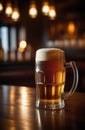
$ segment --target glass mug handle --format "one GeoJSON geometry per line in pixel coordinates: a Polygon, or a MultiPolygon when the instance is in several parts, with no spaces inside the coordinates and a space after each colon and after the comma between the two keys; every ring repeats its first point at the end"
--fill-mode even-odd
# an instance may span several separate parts
{"type": "Polygon", "coordinates": [[[78,83],[78,70],[75,62],[71,61],[72,62],[65,63],[65,68],[71,67],[73,71],[73,77],[74,75],[73,82],[72,86],[69,92],[65,94],[65,92],[62,96],[62,99],[66,99],[72,95],[75,91],[77,87],[78,83]]]}

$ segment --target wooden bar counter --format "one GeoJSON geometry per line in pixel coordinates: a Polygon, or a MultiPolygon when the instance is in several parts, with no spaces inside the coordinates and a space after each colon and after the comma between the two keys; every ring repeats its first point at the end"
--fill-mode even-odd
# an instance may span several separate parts
{"type": "Polygon", "coordinates": [[[67,100],[65,102],[66,105],[64,109],[60,110],[53,111],[47,110],[42,110],[36,109],[35,104],[35,88],[33,87],[27,86],[23,86],[5,85],[0,85],[0,130],[81,130],[85,129],[85,93],[77,93],[77,92],[73,95],[67,100]]]}

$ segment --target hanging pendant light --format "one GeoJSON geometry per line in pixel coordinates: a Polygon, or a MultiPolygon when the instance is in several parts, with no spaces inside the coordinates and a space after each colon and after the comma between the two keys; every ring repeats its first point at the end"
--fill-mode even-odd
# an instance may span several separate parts
{"type": "Polygon", "coordinates": [[[7,16],[11,16],[13,9],[12,11],[12,6],[10,2],[6,4],[6,8],[5,13],[7,16]]]}
{"type": "Polygon", "coordinates": [[[14,21],[17,21],[18,20],[20,16],[19,11],[17,7],[14,7],[13,11],[12,16],[11,16],[14,21]]]}
{"type": "Polygon", "coordinates": [[[46,17],[49,13],[49,11],[50,7],[48,1],[44,1],[42,7],[42,12],[46,17]]]}
{"type": "Polygon", "coordinates": [[[56,17],[56,10],[54,5],[51,5],[50,7],[49,16],[51,20],[54,20],[56,17]]]}
{"type": "Polygon", "coordinates": [[[3,5],[1,1],[0,2],[0,13],[3,9],[3,5]]]}
{"type": "Polygon", "coordinates": [[[29,8],[28,13],[29,14],[31,18],[36,18],[38,14],[37,8],[35,3],[36,2],[32,1],[29,8]]]}
{"type": "Polygon", "coordinates": [[[20,16],[18,4],[17,2],[19,1],[14,0],[14,2],[13,7],[14,5],[13,10],[11,17],[15,22],[18,21],[18,20],[20,16]]]}

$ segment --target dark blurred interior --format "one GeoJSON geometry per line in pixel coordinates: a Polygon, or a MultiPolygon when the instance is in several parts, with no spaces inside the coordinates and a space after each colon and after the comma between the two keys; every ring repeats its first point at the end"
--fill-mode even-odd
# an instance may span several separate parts
{"type": "MultiPolygon", "coordinates": [[[[40,48],[45,48],[49,47],[60,48],[64,50],[65,50],[66,57],[66,61],[72,61],[70,60],[76,61],[77,66],[79,71],[79,82],[78,86],[77,91],[85,92],[85,4],[84,0],[32,0],[0,0],[0,80],[0,84],[13,84],[20,85],[35,86],[35,76],[34,78],[35,70],[35,60],[34,62],[35,55],[35,51],[40,48]],[[56,15],[54,18],[47,15],[47,16],[44,15],[41,10],[44,2],[49,2],[49,5],[51,5],[55,7],[56,15]],[[13,18],[11,14],[6,14],[6,9],[7,3],[11,3],[12,7],[12,14],[13,12],[14,8],[19,11],[19,18],[15,19],[13,18]],[[28,12],[33,2],[36,5],[37,9],[37,16],[31,17],[28,12]],[[2,4],[3,6],[2,8],[1,6],[2,4]]],[[[72,74],[68,73],[73,73],[68,70],[67,75],[67,83],[68,89],[71,84],[72,74]]]]}

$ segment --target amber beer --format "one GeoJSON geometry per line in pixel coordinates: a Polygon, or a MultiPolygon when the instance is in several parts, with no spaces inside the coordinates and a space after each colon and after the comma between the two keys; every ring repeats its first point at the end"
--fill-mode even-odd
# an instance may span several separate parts
{"type": "Polygon", "coordinates": [[[61,62],[57,60],[53,60],[48,61],[39,61],[37,62],[37,66],[39,70],[40,71],[36,72],[36,83],[38,88],[39,86],[40,92],[40,101],[47,102],[51,102],[49,101],[55,102],[60,100],[61,93],[62,93],[64,89],[65,79],[65,70],[63,66],[62,62],[61,62]]]}
{"type": "Polygon", "coordinates": [[[36,106],[37,108],[52,109],[60,109],[64,107],[65,106],[64,99],[68,98],[70,96],[75,92],[78,82],[78,73],[77,68],[75,62],[71,62],[67,63],[65,60],[65,55],[63,50],[55,48],[43,48],[45,49],[40,49],[36,51],[35,66],[35,72],[36,90],[36,106]],[[66,72],[66,68],[69,68],[67,67],[71,67],[73,71],[73,77],[74,75],[73,82],[70,92],[64,93],[65,79],[66,72]]]}
{"type": "Polygon", "coordinates": [[[61,98],[61,94],[62,94],[64,90],[65,78],[65,71],[64,64],[65,60],[64,56],[64,52],[59,50],[60,49],[55,50],[57,49],[50,49],[52,50],[48,49],[44,50],[42,49],[40,54],[37,56],[36,63],[36,85],[39,98],[38,96],[38,98],[40,102],[44,102],[49,103],[51,102],[56,103],[54,102],[59,102],[61,98]]]}

